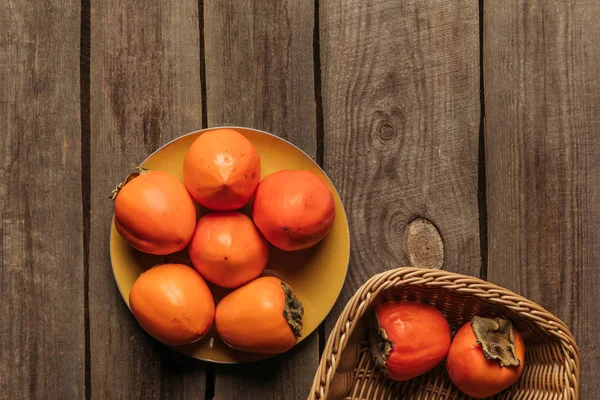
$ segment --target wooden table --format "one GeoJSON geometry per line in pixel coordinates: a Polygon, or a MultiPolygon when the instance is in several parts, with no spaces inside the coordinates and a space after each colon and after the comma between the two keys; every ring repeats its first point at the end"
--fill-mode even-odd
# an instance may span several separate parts
{"type": "Polygon", "coordinates": [[[593,335],[598,329],[600,234],[600,3],[596,0],[258,0],[218,0],[7,0],[0,2],[0,198],[2,202],[0,294],[0,399],[303,399],[307,395],[326,337],[347,299],[369,276],[380,271],[407,264],[442,268],[487,279],[534,300],[565,321],[572,330],[583,352],[582,399],[596,398],[600,388],[600,347],[593,335]],[[216,366],[181,357],[153,340],[140,329],[120,297],[111,270],[107,243],[112,210],[109,192],[128,170],[164,143],[192,130],[219,125],[241,125],[270,131],[298,145],[322,165],[340,191],[350,221],[352,244],[350,269],[342,295],[323,327],[293,351],[267,362],[243,366],[216,366]]]}

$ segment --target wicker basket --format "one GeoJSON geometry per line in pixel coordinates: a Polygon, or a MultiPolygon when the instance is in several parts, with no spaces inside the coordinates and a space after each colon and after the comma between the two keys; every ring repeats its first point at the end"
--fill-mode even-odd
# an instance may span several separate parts
{"type": "Polygon", "coordinates": [[[309,395],[309,400],[366,399],[467,399],[451,382],[447,376],[443,364],[425,375],[402,383],[389,380],[376,371],[368,348],[366,314],[374,307],[387,300],[396,299],[421,302],[433,305],[442,311],[452,326],[459,326],[468,321],[475,315],[487,317],[504,317],[512,320],[516,329],[523,334],[526,342],[526,366],[520,379],[511,387],[494,398],[501,399],[578,399],[580,366],[580,353],[574,338],[564,323],[535,303],[507,290],[480,279],[443,271],[419,268],[400,268],[376,275],[367,281],[348,302],[329,337],[309,395]]]}

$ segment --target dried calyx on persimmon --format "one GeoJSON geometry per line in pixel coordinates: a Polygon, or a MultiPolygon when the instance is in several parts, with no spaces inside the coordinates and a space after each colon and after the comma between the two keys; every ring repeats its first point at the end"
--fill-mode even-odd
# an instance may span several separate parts
{"type": "Polygon", "coordinates": [[[216,330],[223,341],[232,348],[242,351],[261,354],[278,354],[286,351],[293,347],[302,333],[302,320],[304,312],[302,305],[290,287],[279,278],[270,276],[263,276],[235,290],[222,299],[217,306],[215,320],[216,330]]]}
{"type": "Polygon", "coordinates": [[[523,372],[525,361],[525,346],[523,338],[519,332],[515,330],[511,321],[500,318],[491,319],[476,316],[469,322],[465,324],[459,329],[454,338],[447,357],[446,368],[450,378],[461,391],[470,396],[477,398],[483,398],[492,396],[504,390],[516,382],[523,372]]]}

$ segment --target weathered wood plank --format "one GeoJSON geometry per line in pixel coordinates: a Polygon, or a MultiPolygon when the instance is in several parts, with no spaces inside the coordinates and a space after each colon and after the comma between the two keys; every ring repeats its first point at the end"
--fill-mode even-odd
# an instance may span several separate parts
{"type": "Polygon", "coordinates": [[[489,242],[489,258],[488,277],[493,282],[513,290],[537,302],[566,322],[575,335],[583,354],[581,399],[595,398],[600,390],[600,371],[597,367],[599,348],[595,335],[600,328],[595,311],[600,298],[597,287],[600,277],[597,261],[600,257],[600,127],[600,83],[597,74],[600,69],[600,50],[597,39],[600,35],[600,3],[594,0],[580,1],[516,1],[484,3],[484,66],[486,113],[486,131],[485,135],[489,242]]]}
{"type": "Polygon", "coordinates": [[[324,121],[324,159],[325,169],[341,192],[350,223],[352,243],[350,268],[346,284],[334,312],[328,317],[328,330],[333,326],[341,308],[362,283],[375,273],[413,263],[417,266],[440,267],[447,270],[478,276],[480,268],[478,205],[478,142],[480,114],[479,93],[479,51],[478,6],[476,1],[372,1],[357,0],[346,2],[327,0],[320,3],[322,86],[324,121]],[[433,229],[439,231],[443,244],[433,229]]]}
{"type": "Polygon", "coordinates": [[[210,126],[241,124],[248,127],[263,129],[291,141],[314,158],[316,154],[316,122],[313,59],[313,2],[306,0],[265,1],[249,0],[234,2],[220,0],[207,2],[205,6],[205,21],[207,104],[208,122],[210,126]]]}
{"type": "Polygon", "coordinates": [[[91,396],[96,399],[167,398],[195,398],[205,396],[205,373],[203,364],[180,356],[152,339],[140,328],[122,300],[114,281],[109,258],[109,232],[112,214],[112,204],[107,194],[130,170],[156,148],[179,135],[201,128],[202,110],[201,100],[198,2],[194,0],[177,2],[151,1],[98,0],[92,2],[91,23],[91,187],[90,311],[91,343],[91,396]]]}
{"type": "Polygon", "coordinates": [[[66,398],[84,398],[85,390],[84,268],[83,255],[79,75],[79,58],[80,2],[70,0],[1,2],[0,6],[0,221],[0,235],[2,246],[0,250],[0,399],[66,398]]]}
{"type": "MultiPolygon", "coordinates": [[[[268,1],[248,0],[239,2],[221,1],[207,2],[205,6],[205,23],[207,104],[208,126],[225,125],[239,125],[261,129],[283,137],[297,145],[314,158],[317,148],[313,58],[313,1],[272,0],[268,1]]],[[[242,392],[246,398],[275,399],[299,399],[307,396],[318,362],[318,337],[316,332],[299,346],[287,354],[259,364],[217,369],[215,384],[215,399],[237,399],[242,392]]]]}

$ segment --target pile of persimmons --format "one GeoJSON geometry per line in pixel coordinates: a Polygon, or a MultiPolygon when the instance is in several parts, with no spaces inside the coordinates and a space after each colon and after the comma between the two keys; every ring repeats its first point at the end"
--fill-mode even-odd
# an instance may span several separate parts
{"type": "Polygon", "coordinates": [[[132,286],[129,297],[130,307],[137,321],[151,336],[168,345],[177,346],[195,342],[203,338],[214,324],[219,337],[229,346],[241,351],[266,355],[281,353],[293,347],[302,333],[303,307],[290,286],[277,277],[263,275],[269,258],[270,244],[285,251],[301,250],[315,245],[327,235],[335,217],[334,197],[323,181],[312,172],[304,170],[282,170],[261,179],[260,155],[250,141],[234,129],[216,129],[202,134],[192,143],[184,159],[183,168],[184,183],[168,172],[139,169],[114,190],[114,220],[117,231],[136,250],[155,255],[165,255],[187,249],[193,267],[169,263],[156,266],[141,274],[132,286]],[[206,281],[221,287],[233,290],[216,304],[206,281]],[[198,219],[195,202],[211,211],[198,219]],[[240,212],[252,199],[251,218],[240,212]]]}
{"type": "Polygon", "coordinates": [[[369,335],[371,353],[376,365],[388,378],[398,381],[405,381],[421,375],[433,369],[445,359],[445,368],[451,381],[464,393],[475,398],[486,398],[496,395],[516,382],[524,370],[525,345],[523,337],[513,326],[510,320],[499,318],[490,319],[476,316],[469,322],[463,325],[452,336],[450,325],[442,313],[433,306],[417,302],[390,300],[376,307],[371,315],[369,335]]]}

